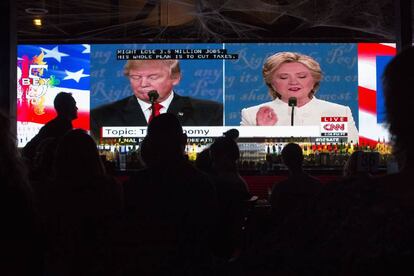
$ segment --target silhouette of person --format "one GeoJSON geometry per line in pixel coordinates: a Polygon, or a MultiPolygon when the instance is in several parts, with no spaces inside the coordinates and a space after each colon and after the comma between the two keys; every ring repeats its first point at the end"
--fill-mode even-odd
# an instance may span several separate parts
{"type": "Polygon", "coordinates": [[[216,218],[217,201],[214,188],[207,175],[194,168],[184,157],[184,150],[187,139],[176,116],[172,114],[166,113],[156,117],[150,122],[145,140],[143,152],[144,160],[148,167],[133,174],[125,184],[125,223],[123,236],[130,245],[122,258],[125,262],[123,266],[125,275],[212,275],[212,256],[209,244],[216,218]]]}
{"type": "Polygon", "coordinates": [[[346,264],[350,271],[345,271],[344,275],[412,275],[414,270],[410,263],[414,256],[414,244],[412,240],[412,234],[414,230],[414,187],[412,183],[414,164],[414,149],[412,145],[412,120],[409,112],[412,108],[414,97],[412,86],[414,82],[414,75],[412,71],[412,65],[414,61],[414,47],[408,47],[396,55],[386,67],[382,77],[383,90],[385,99],[386,121],[388,125],[393,148],[393,153],[398,162],[399,172],[373,178],[373,185],[377,191],[375,195],[371,190],[365,201],[369,203],[367,207],[352,214],[351,219],[346,228],[347,232],[355,229],[359,230],[356,238],[352,237],[353,242],[358,240],[357,244],[343,243],[348,245],[346,254],[356,256],[352,263],[346,264]]]}
{"type": "Polygon", "coordinates": [[[218,137],[210,147],[210,152],[212,164],[212,168],[211,175],[216,188],[219,206],[219,219],[216,236],[215,244],[215,252],[217,256],[225,260],[237,257],[242,248],[243,238],[243,229],[244,219],[247,213],[247,201],[251,196],[247,184],[238,172],[236,163],[240,156],[239,147],[232,137],[218,137]]]}
{"type": "Polygon", "coordinates": [[[407,116],[406,112],[412,109],[413,95],[411,90],[414,77],[410,71],[410,62],[413,62],[414,50],[412,46],[399,54],[389,63],[384,72],[383,77],[383,85],[385,101],[386,115],[386,120],[389,126],[389,130],[392,136],[393,146],[393,152],[398,161],[401,172],[407,171],[414,166],[414,150],[412,144],[412,133],[411,135],[412,124],[411,119],[407,116]]]}
{"type": "Polygon", "coordinates": [[[2,226],[0,228],[0,261],[1,259],[0,272],[1,275],[43,275],[44,241],[41,230],[40,220],[37,211],[35,207],[34,196],[28,182],[26,170],[17,150],[15,137],[13,137],[10,131],[10,121],[6,115],[0,112],[0,214],[2,226]]]}
{"type": "Polygon", "coordinates": [[[40,184],[53,176],[51,173],[53,166],[55,154],[56,149],[59,142],[57,138],[53,137],[49,137],[41,141],[37,147],[36,154],[34,159],[31,165],[31,170],[29,173],[29,178],[33,187],[36,193],[37,188],[41,188],[36,184],[40,184]]]}
{"type": "Polygon", "coordinates": [[[206,173],[210,173],[212,169],[212,162],[210,154],[210,147],[205,147],[201,152],[197,154],[197,158],[195,161],[195,166],[200,170],[206,173]]]}
{"type": "MultiPolygon", "coordinates": [[[[383,89],[385,99],[386,121],[388,125],[394,153],[399,165],[400,172],[368,178],[347,178],[336,184],[330,183],[318,200],[319,209],[315,212],[321,217],[312,219],[315,230],[313,240],[317,240],[311,255],[320,258],[312,263],[323,265],[330,264],[330,274],[351,275],[413,275],[414,270],[410,263],[414,256],[414,246],[412,235],[414,228],[414,188],[412,182],[414,163],[414,149],[412,145],[412,121],[408,111],[412,109],[414,98],[412,86],[414,82],[414,75],[412,71],[412,65],[414,61],[414,48],[410,47],[399,53],[386,67],[382,77],[383,89]],[[337,269],[336,274],[331,268],[337,269]],[[325,246],[316,246],[321,244],[325,246]]],[[[327,273],[316,273],[321,276],[327,273]]]]}
{"type": "Polygon", "coordinates": [[[77,109],[76,102],[71,93],[61,92],[57,94],[54,100],[54,107],[57,113],[57,116],[42,127],[37,135],[31,139],[25,147],[24,147],[22,152],[23,156],[30,165],[35,157],[38,149],[38,145],[46,138],[59,138],[63,136],[66,132],[72,129],[72,121],[77,118],[77,109]]]}
{"type": "Polygon", "coordinates": [[[362,162],[358,159],[360,159],[364,158],[364,154],[370,154],[359,150],[357,150],[352,153],[349,157],[343,168],[343,176],[348,178],[369,177],[371,176],[370,172],[370,168],[365,168],[361,167],[360,163],[362,162]]]}
{"type": "MultiPolygon", "coordinates": [[[[195,166],[199,169],[207,173],[210,173],[212,169],[212,163],[210,151],[210,147],[207,147],[197,155],[197,160],[196,158],[195,166]]],[[[233,141],[237,141],[239,136],[239,132],[238,130],[233,128],[234,129],[230,129],[223,133],[223,136],[235,140],[233,141]]]]}
{"type": "Polygon", "coordinates": [[[234,140],[235,141],[237,141],[239,137],[239,131],[237,129],[233,128],[231,129],[230,129],[223,133],[223,136],[228,137],[234,140]]]}
{"type": "Polygon", "coordinates": [[[41,196],[44,200],[41,204],[46,223],[48,236],[47,273],[53,275],[115,275],[116,265],[114,264],[115,256],[111,243],[114,234],[115,222],[121,211],[122,205],[122,189],[118,182],[112,177],[107,175],[98,152],[97,146],[93,139],[83,129],[73,129],[62,136],[56,150],[56,157],[54,163],[54,176],[51,182],[45,183],[48,189],[44,189],[46,194],[41,196]]]}
{"type": "Polygon", "coordinates": [[[310,203],[321,189],[320,181],[305,172],[302,167],[304,157],[301,147],[295,143],[288,143],[282,150],[282,160],[289,170],[289,175],[287,179],[273,186],[270,198],[270,202],[272,210],[272,216],[276,223],[292,213],[304,208],[310,203]]]}

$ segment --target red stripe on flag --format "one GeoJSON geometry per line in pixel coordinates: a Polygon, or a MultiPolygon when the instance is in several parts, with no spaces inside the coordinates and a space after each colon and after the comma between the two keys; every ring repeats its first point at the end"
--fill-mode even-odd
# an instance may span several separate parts
{"type": "Polygon", "coordinates": [[[396,53],[396,48],[391,46],[381,44],[377,43],[358,43],[358,55],[361,56],[367,56],[388,55],[395,55],[396,53]]]}
{"type": "Polygon", "coordinates": [[[365,145],[369,145],[371,148],[375,148],[376,144],[377,146],[378,140],[375,140],[361,136],[359,136],[359,143],[360,145],[364,144],[365,145]]]}
{"type": "Polygon", "coordinates": [[[358,88],[358,94],[359,100],[358,98],[359,105],[359,109],[372,113],[376,113],[377,109],[376,108],[376,91],[360,86],[358,88]]]}

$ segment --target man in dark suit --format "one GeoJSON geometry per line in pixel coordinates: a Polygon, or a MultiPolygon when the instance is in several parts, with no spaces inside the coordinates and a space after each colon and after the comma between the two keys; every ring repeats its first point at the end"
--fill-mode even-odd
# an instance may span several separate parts
{"type": "Polygon", "coordinates": [[[124,75],[129,78],[131,87],[134,95],[106,105],[97,108],[91,111],[91,127],[92,133],[96,138],[99,137],[100,129],[104,126],[146,126],[150,119],[152,112],[152,105],[147,92],[153,91],[157,91],[159,96],[155,103],[158,114],[167,112],[176,115],[183,126],[223,126],[223,105],[217,102],[205,100],[196,99],[189,97],[180,96],[173,91],[173,87],[179,83],[181,78],[181,73],[178,60],[129,60],[124,67],[124,75]]]}

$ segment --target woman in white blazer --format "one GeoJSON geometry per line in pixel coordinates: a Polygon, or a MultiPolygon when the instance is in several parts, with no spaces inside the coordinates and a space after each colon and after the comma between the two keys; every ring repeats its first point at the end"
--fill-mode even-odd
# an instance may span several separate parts
{"type": "Polygon", "coordinates": [[[321,125],[321,117],[346,117],[348,128],[348,141],[358,142],[358,132],[350,107],[317,99],[314,95],[319,88],[322,77],[322,72],[319,63],[309,56],[297,53],[289,52],[280,52],[269,57],[266,61],[263,67],[263,76],[267,86],[269,87],[269,92],[273,100],[262,104],[247,108],[242,109],[241,114],[241,125],[252,126],[269,126],[273,125],[282,126],[290,126],[292,108],[289,104],[289,100],[297,102],[294,111],[294,125],[306,126],[313,125],[321,125]]]}

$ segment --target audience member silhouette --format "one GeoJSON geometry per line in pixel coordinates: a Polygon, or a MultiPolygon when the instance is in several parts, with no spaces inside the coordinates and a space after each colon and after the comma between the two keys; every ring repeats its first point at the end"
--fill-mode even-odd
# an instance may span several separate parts
{"type": "Polygon", "coordinates": [[[2,112],[0,112],[0,214],[1,219],[0,236],[0,275],[43,275],[43,260],[44,256],[43,245],[44,242],[41,230],[40,220],[35,207],[33,195],[27,179],[26,169],[20,158],[16,145],[16,139],[12,135],[10,131],[10,122],[7,116],[2,112]]]}
{"type": "Polygon", "coordinates": [[[124,263],[124,275],[212,275],[212,256],[209,244],[216,219],[217,201],[214,187],[207,176],[193,167],[184,157],[184,150],[187,139],[177,118],[172,114],[166,113],[156,117],[150,122],[142,153],[144,160],[148,167],[133,174],[125,184],[125,221],[123,237],[128,245],[123,255],[124,263]]]}
{"type": "Polygon", "coordinates": [[[197,159],[195,160],[195,164],[196,168],[206,173],[210,173],[212,170],[212,162],[210,154],[210,150],[209,146],[205,148],[201,151],[201,152],[197,154],[197,159]]]}
{"type": "Polygon", "coordinates": [[[292,213],[305,211],[310,206],[308,206],[315,198],[321,188],[321,185],[319,180],[311,176],[303,170],[302,166],[304,157],[301,147],[295,143],[288,143],[282,150],[282,160],[289,170],[289,178],[274,185],[271,192],[270,201],[272,213],[272,218],[275,223],[280,223],[292,213]]]}
{"type": "Polygon", "coordinates": [[[240,156],[238,145],[232,138],[226,137],[218,137],[210,147],[210,152],[212,163],[212,168],[211,175],[217,191],[219,207],[219,219],[215,243],[215,252],[218,257],[223,260],[228,260],[232,258],[238,257],[243,245],[243,230],[244,222],[247,212],[247,201],[251,196],[247,184],[238,172],[236,163],[240,156]]]}
{"type": "Polygon", "coordinates": [[[239,131],[237,129],[233,128],[234,129],[230,129],[223,133],[223,136],[232,139],[237,142],[237,141],[239,137],[239,131]]]}
{"type": "Polygon", "coordinates": [[[412,119],[406,114],[411,110],[413,98],[412,87],[414,77],[411,71],[411,65],[414,60],[414,48],[410,47],[399,54],[389,63],[384,72],[383,77],[383,86],[385,99],[386,115],[386,120],[388,124],[390,132],[392,136],[394,154],[399,162],[400,167],[402,174],[414,166],[414,148],[412,145],[412,119]]]}
{"type": "Polygon", "coordinates": [[[77,109],[76,102],[71,93],[61,92],[57,94],[54,100],[54,107],[56,111],[57,115],[54,119],[45,124],[40,130],[38,134],[30,141],[27,144],[23,149],[22,153],[27,163],[31,166],[37,154],[38,146],[44,139],[51,138],[58,138],[62,137],[65,133],[72,129],[72,121],[77,118],[77,109]]]}
{"type": "Polygon", "coordinates": [[[304,158],[301,147],[295,143],[289,143],[282,150],[282,160],[289,170],[288,178],[274,185],[270,196],[271,212],[269,228],[261,239],[257,239],[255,245],[251,247],[242,260],[245,270],[253,275],[263,273],[267,275],[316,275],[310,268],[313,264],[309,262],[313,246],[313,224],[312,220],[315,215],[315,206],[318,196],[322,189],[322,187],[319,181],[305,172],[302,167],[304,158]]]}
{"type": "MultiPolygon", "coordinates": [[[[387,65],[383,75],[383,89],[385,98],[386,118],[390,133],[394,153],[399,163],[400,172],[387,175],[370,177],[348,177],[341,180],[326,184],[316,198],[314,206],[310,206],[307,216],[301,216],[299,212],[294,213],[299,219],[291,216],[268,237],[243,259],[247,268],[256,272],[259,268],[272,275],[279,273],[284,275],[414,275],[414,269],[411,263],[414,256],[414,240],[412,236],[414,229],[414,187],[412,183],[414,152],[411,133],[412,123],[408,111],[412,109],[414,94],[411,90],[414,79],[412,68],[414,61],[414,48],[410,47],[400,53],[387,65]]],[[[352,158],[349,168],[352,172],[352,158]]]]}
{"type": "Polygon", "coordinates": [[[58,138],[53,137],[49,137],[41,141],[37,147],[37,152],[33,161],[31,165],[31,169],[29,173],[29,178],[32,184],[34,190],[37,192],[37,188],[42,188],[37,185],[52,177],[54,175],[51,173],[55,157],[55,153],[59,140],[58,138]]]}
{"type": "MultiPolygon", "coordinates": [[[[348,161],[350,165],[344,178],[340,178],[324,185],[316,200],[316,204],[312,210],[312,215],[310,219],[303,222],[303,229],[307,229],[309,233],[307,243],[303,242],[301,246],[307,246],[309,254],[306,257],[307,267],[302,266],[303,270],[312,270],[313,275],[354,275],[350,270],[353,262],[352,258],[360,256],[359,248],[362,244],[362,239],[370,240],[372,234],[377,230],[369,226],[371,221],[375,216],[367,215],[373,210],[373,204],[379,197],[378,186],[373,182],[373,178],[366,172],[359,172],[356,168],[356,158],[358,153],[352,155],[348,161]],[[364,235],[371,232],[368,236],[364,235]]],[[[367,273],[363,275],[379,275],[378,274],[367,273]]]]}
{"type": "MultiPolygon", "coordinates": [[[[211,148],[207,147],[197,155],[197,160],[196,158],[195,166],[199,169],[209,174],[212,170],[212,162],[210,153],[210,149],[211,148]]],[[[239,136],[239,131],[236,129],[229,129],[229,130],[223,133],[223,136],[234,140],[236,142],[239,136]]]]}
{"type": "Polygon", "coordinates": [[[399,162],[400,172],[377,177],[349,178],[333,183],[328,184],[318,198],[318,202],[312,222],[313,226],[312,239],[314,243],[310,251],[314,259],[308,259],[308,263],[312,263],[317,275],[413,275],[414,271],[411,262],[414,256],[414,242],[412,236],[414,229],[414,189],[412,182],[413,156],[414,152],[411,143],[411,123],[407,112],[411,107],[414,97],[410,89],[414,80],[412,72],[412,65],[414,61],[414,48],[410,47],[400,53],[387,65],[383,75],[383,89],[385,98],[386,118],[393,144],[393,150],[396,157],[399,162]]]}
{"type": "Polygon", "coordinates": [[[393,150],[399,164],[400,172],[379,177],[367,178],[347,179],[339,183],[326,190],[320,200],[318,212],[320,216],[315,219],[315,224],[322,226],[314,231],[326,239],[317,241],[324,244],[323,248],[315,248],[314,255],[319,257],[319,264],[336,264],[336,267],[331,267],[331,271],[339,271],[344,275],[412,275],[414,271],[411,264],[414,254],[414,244],[412,236],[414,229],[414,190],[411,179],[414,166],[413,157],[414,151],[411,145],[411,122],[407,111],[411,110],[414,97],[411,89],[414,78],[412,71],[412,65],[414,61],[414,48],[410,47],[400,53],[387,65],[383,75],[383,89],[385,98],[386,118],[393,144],[393,150]]]}
{"type": "Polygon", "coordinates": [[[370,158],[366,156],[363,155],[368,154],[366,155],[370,154],[370,153],[358,150],[359,151],[354,151],[349,157],[344,166],[343,171],[343,176],[347,178],[355,178],[362,177],[360,178],[371,177],[369,164],[368,163],[366,167],[362,167],[362,162],[363,164],[362,158],[370,158]]]}
{"type": "Polygon", "coordinates": [[[393,152],[398,162],[400,172],[383,176],[374,179],[374,183],[379,193],[372,201],[370,208],[365,208],[362,213],[354,214],[355,219],[353,221],[355,225],[359,225],[359,242],[346,253],[356,256],[348,267],[353,275],[414,275],[414,269],[410,262],[414,256],[414,242],[412,236],[414,229],[414,187],[412,183],[414,164],[414,149],[412,145],[412,121],[409,114],[414,98],[412,86],[414,82],[414,75],[412,71],[412,65],[414,61],[414,47],[409,47],[401,52],[387,65],[383,75],[383,88],[385,100],[386,116],[386,121],[388,125],[393,145],[393,152]]]}
{"type": "Polygon", "coordinates": [[[54,163],[54,177],[44,190],[46,194],[40,197],[46,201],[41,202],[42,210],[44,215],[48,238],[47,265],[47,272],[51,275],[113,275],[117,273],[116,259],[112,244],[115,226],[115,222],[121,211],[122,197],[121,186],[111,177],[106,174],[94,140],[83,129],[75,129],[68,132],[61,138],[56,151],[56,157],[54,163]]]}

